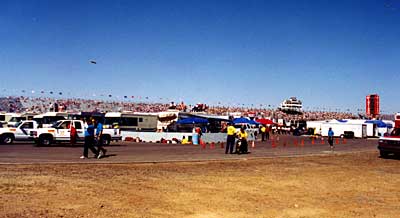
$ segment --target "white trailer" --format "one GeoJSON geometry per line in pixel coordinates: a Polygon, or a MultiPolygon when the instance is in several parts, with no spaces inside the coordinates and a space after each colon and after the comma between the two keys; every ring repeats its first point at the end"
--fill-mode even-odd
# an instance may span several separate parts
{"type": "Polygon", "coordinates": [[[343,121],[345,121],[349,124],[364,124],[366,125],[367,137],[378,137],[378,128],[376,124],[372,123],[366,123],[367,120],[357,119],[347,119],[343,121]]]}
{"type": "Polygon", "coordinates": [[[365,124],[361,124],[341,123],[323,123],[321,126],[322,132],[322,136],[327,137],[329,128],[333,128],[332,129],[334,133],[334,137],[343,137],[345,136],[345,132],[351,132],[353,133],[355,138],[366,138],[367,136],[367,125],[365,124]]]}
{"type": "Polygon", "coordinates": [[[307,121],[306,123],[307,129],[314,129],[314,134],[317,135],[321,135],[320,130],[322,130],[321,125],[322,127],[322,124],[329,122],[327,121],[307,121]]]}

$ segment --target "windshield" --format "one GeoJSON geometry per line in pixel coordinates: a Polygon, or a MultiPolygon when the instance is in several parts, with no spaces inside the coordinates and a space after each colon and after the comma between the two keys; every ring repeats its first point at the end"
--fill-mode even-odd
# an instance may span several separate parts
{"type": "Polygon", "coordinates": [[[18,127],[22,122],[20,121],[16,123],[12,126],[14,127],[18,127]]]}
{"type": "Polygon", "coordinates": [[[8,121],[11,122],[18,122],[24,119],[22,118],[24,117],[13,117],[8,121]]]}
{"type": "Polygon", "coordinates": [[[104,124],[107,125],[111,125],[120,124],[118,123],[122,120],[121,119],[120,117],[106,117],[104,121],[104,124]]]}
{"type": "Polygon", "coordinates": [[[244,127],[244,129],[247,129],[247,125],[243,124],[235,124],[234,127],[238,129],[239,128],[244,127]]]}
{"type": "Polygon", "coordinates": [[[63,121],[57,121],[53,123],[51,127],[53,128],[57,128],[61,123],[63,121]]]}
{"type": "Polygon", "coordinates": [[[400,136],[400,129],[394,129],[391,134],[391,136],[400,136]]]}

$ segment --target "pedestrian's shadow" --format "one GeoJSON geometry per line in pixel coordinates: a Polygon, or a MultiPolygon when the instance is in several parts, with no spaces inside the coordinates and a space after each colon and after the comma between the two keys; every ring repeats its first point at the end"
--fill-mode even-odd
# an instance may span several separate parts
{"type": "Polygon", "coordinates": [[[103,156],[99,159],[107,158],[109,157],[118,156],[115,154],[108,154],[103,156]]]}
{"type": "Polygon", "coordinates": [[[387,156],[380,156],[379,158],[383,159],[396,160],[400,160],[400,155],[389,155],[387,156]]]}
{"type": "MultiPolygon", "coordinates": [[[[82,147],[84,146],[83,142],[82,144],[76,144],[60,143],[56,143],[58,144],[45,145],[41,145],[33,144],[34,147],[68,147],[73,148],[82,147]]],[[[123,147],[127,145],[122,144],[111,144],[109,145],[103,145],[103,147],[123,147]]]]}

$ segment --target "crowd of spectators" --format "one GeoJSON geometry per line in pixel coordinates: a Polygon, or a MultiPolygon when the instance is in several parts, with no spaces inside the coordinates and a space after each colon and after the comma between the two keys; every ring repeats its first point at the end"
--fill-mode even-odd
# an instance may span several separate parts
{"type": "Polygon", "coordinates": [[[307,111],[306,111],[301,114],[289,114],[278,110],[272,109],[238,107],[216,106],[212,106],[203,104],[189,105],[185,105],[183,101],[177,105],[173,102],[168,104],[162,103],[136,102],[122,101],[111,101],[88,99],[59,99],[40,97],[35,98],[22,96],[18,97],[10,97],[0,98],[0,111],[13,112],[25,112],[42,113],[50,111],[82,112],[80,111],[91,112],[129,111],[138,112],[153,112],[153,113],[165,111],[169,109],[175,109],[187,112],[203,112],[216,115],[232,115],[232,114],[251,117],[253,116],[289,120],[316,120],[339,119],[346,119],[359,118],[358,116],[348,112],[307,111]]]}
{"type": "Polygon", "coordinates": [[[317,111],[305,111],[300,114],[292,114],[288,113],[275,109],[248,108],[232,107],[210,107],[208,112],[212,114],[222,115],[226,115],[229,113],[235,113],[239,112],[243,116],[249,117],[254,116],[269,118],[281,119],[288,120],[319,120],[340,119],[349,119],[358,118],[358,116],[348,112],[339,112],[317,111]]]}
{"type": "Polygon", "coordinates": [[[12,97],[2,98],[0,101],[0,111],[15,112],[25,112],[42,113],[50,111],[67,112],[79,112],[83,111],[90,112],[100,112],[123,111],[150,112],[158,112],[165,111],[169,108],[167,104],[157,103],[140,103],[117,101],[108,101],[88,99],[59,99],[38,97],[38,98],[25,97],[21,96],[22,97],[12,97]]]}

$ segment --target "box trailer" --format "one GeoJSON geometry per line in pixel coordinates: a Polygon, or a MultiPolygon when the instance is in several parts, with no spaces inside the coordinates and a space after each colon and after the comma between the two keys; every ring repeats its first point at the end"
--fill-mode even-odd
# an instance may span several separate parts
{"type": "Polygon", "coordinates": [[[322,136],[327,137],[329,128],[333,128],[332,129],[334,133],[334,137],[344,137],[353,135],[356,138],[366,138],[367,136],[367,125],[365,124],[361,124],[341,123],[322,123],[321,126],[322,132],[322,136]]]}

